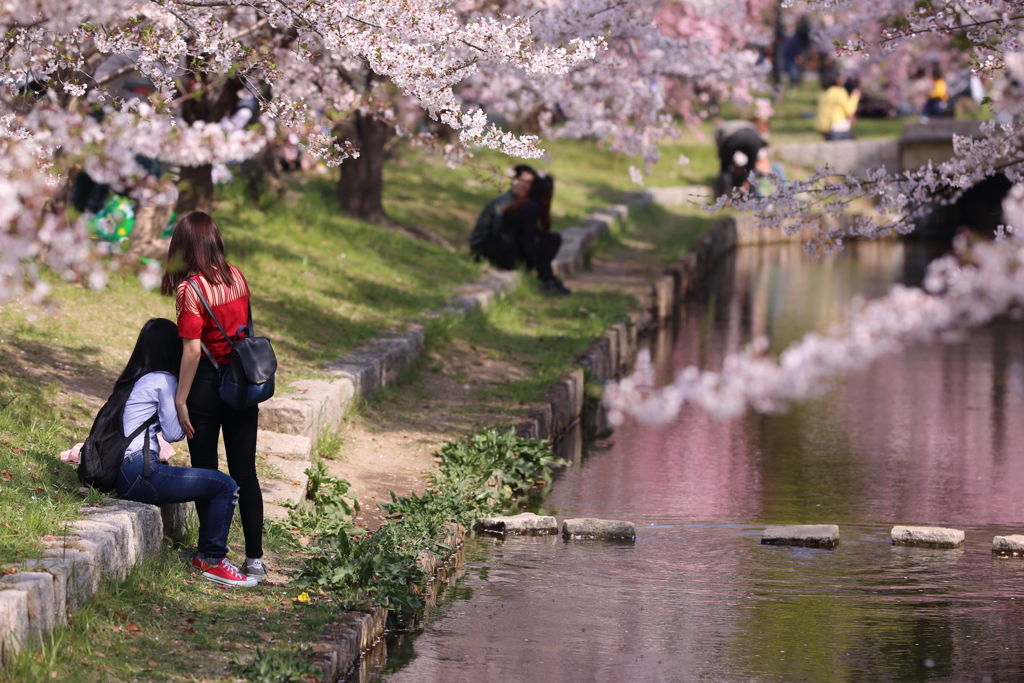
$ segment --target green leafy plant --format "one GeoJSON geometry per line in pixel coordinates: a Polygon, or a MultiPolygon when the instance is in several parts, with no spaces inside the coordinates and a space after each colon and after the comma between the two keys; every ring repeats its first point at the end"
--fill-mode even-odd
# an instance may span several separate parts
{"type": "Polygon", "coordinates": [[[512,429],[504,432],[492,429],[445,445],[440,451],[441,465],[423,495],[393,496],[391,502],[378,505],[388,513],[387,523],[374,532],[356,530],[335,524],[321,516],[345,517],[344,487],[321,467],[309,473],[316,503],[311,513],[294,512],[289,518],[316,537],[313,556],[305,560],[296,584],[326,592],[348,607],[367,601],[386,606],[399,613],[411,613],[423,607],[416,586],[426,578],[416,559],[424,550],[445,556],[454,550],[442,542],[447,522],[454,522],[469,526],[479,515],[494,514],[526,492],[549,486],[553,469],[570,463],[553,455],[544,441],[518,438],[512,429]]]}
{"type": "Polygon", "coordinates": [[[307,497],[312,499],[313,503],[311,508],[301,502],[290,505],[288,517],[283,521],[267,520],[266,525],[272,538],[280,540],[294,537],[290,531],[297,529],[311,536],[328,537],[336,535],[340,532],[349,532],[357,529],[351,517],[361,509],[355,497],[349,495],[350,483],[330,474],[323,462],[319,461],[305,471],[308,476],[307,497]]]}

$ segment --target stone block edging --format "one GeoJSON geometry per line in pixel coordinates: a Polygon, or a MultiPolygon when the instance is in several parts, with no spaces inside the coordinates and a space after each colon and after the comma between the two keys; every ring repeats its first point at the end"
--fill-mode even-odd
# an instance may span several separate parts
{"type": "Polygon", "coordinates": [[[82,507],[83,519],[68,523],[65,535],[47,538],[44,542],[45,549],[40,558],[25,561],[18,572],[0,578],[0,663],[7,661],[23,647],[38,647],[48,632],[66,623],[68,614],[77,610],[96,592],[105,578],[123,579],[135,564],[159,552],[166,522],[160,507],[135,502],[106,499],[110,504],[82,507]]]}

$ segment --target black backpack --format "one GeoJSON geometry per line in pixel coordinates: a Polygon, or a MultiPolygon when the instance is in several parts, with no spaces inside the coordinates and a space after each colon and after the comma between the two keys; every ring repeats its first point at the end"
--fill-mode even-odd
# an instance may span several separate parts
{"type": "Polygon", "coordinates": [[[223,401],[237,410],[268,400],[274,395],[277,360],[269,339],[255,336],[252,318],[251,303],[248,312],[247,326],[239,326],[234,337],[228,335],[196,281],[189,278],[188,283],[195,292],[213,321],[231,348],[230,363],[226,369],[222,369],[205,344],[200,345],[214,368],[218,369],[221,379],[219,394],[223,401]],[[237,339],[244,332],[244,338],[237,339]]]}
{"type": "Polygon", "coordinates": [[[126,403],[135,385],[134,381],[117,388],[97,414],[90,433],[80,451],[79,457],[78,478],[83,485],[91,486],[102,491],[111,492],[115,490],[117,478],[127,447],[144,430],[146,435],[144,447],[147,456],[144,461],[144,477],[150,476],[150,449],[149,428],[158,418],[157,412],[130,434],[126,436],[123,432],[123,415],[126,403]]]}

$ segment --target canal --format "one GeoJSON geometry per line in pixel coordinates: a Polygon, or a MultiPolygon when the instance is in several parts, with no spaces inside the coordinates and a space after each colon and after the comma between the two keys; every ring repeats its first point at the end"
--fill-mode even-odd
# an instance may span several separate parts
{"type": "MultiPolygon", "coordinates": [[[[388,683],[546,681],[1024,681],[1024,560],[992,557],[992,536],[1024,532],[1024,348],[1021,322],[1003,321],[945,345],[907,349],[835,384],[829,394],[776,416],[754,414],[722,423],[691,407],[664,429],[627,423],[560,475],[542,511],[560,517],[597,517],[635,521],[636,543],[563,542],[560,537],[470,540],[464,577],[418,635],[404,639],[380,674],[388,683]],[[840,525],[841,542],[835,550],[761,546],[758,539],[766,524],[827,523],[840,525]],[[966,530],[966,547],[955,552],[893,547],[888,536],[893,524],[946,525],[966,530]]],[[[651,352],[664,381],[683,366],[719,369],[725,356],[761,334],[770,336],[775,354],[807,332],[841,324],[852,296],[877,297],[897,282],[917,284],[929,254],[914,245],[888,242],[853,244],[840,254],[813,260],[795,246],[741,249],[718,267],[705,291],[686,306],[675,333],[654,341],[651,352]]]]}

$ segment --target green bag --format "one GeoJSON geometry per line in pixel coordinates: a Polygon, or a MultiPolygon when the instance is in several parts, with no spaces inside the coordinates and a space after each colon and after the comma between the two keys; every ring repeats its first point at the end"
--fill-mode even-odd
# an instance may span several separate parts
{"type": "Polygon", "coordinates": [[[111,242],[120,242],[129,238],[134,224],[135,215],[134,210],[134,201],[127,197],[111,193],[103,207],[88,223],[92,236],[100,240],[111,242]]]}

